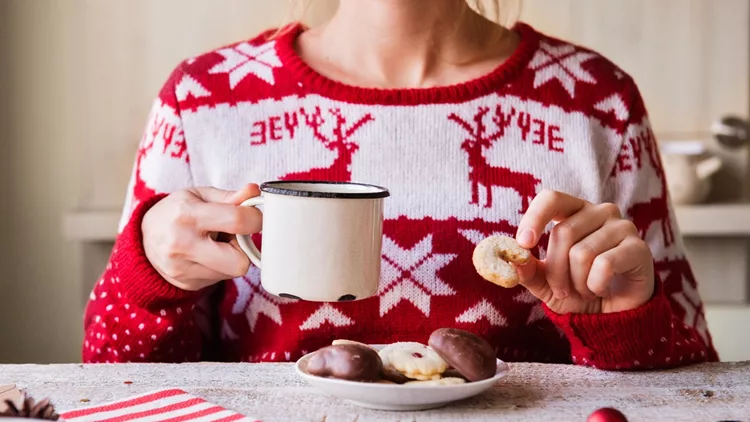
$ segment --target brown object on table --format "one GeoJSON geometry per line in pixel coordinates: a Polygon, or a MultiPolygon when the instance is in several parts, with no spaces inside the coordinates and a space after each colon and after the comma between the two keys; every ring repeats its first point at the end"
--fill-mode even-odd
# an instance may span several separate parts
{"type": "Polygon", "coordinates": [[[313,353],[308,359],[306,367],[306,372],[312,375],[354,381],[375,382],[380,380],[383,372],[383,364],[377,352],[370,347],[353,344],[341,344],[324,347],[313,353]]]}
{"type": "Polygon", "coordinates": [[[412,380],[400,372],[390,366],[384,366],[382,377],[386,380],[392,382],[396,384],[404,384],[412,380]]]}
{"type": "Polygon", "coordinates": [[[430,335],[428,345],[436,352],[453,368],[469,381],[473,382],[491,378],[496,374],[496,358],[494,350],[488,342],[474,334],[467,331],[451,328],[442,328],[436,330],[430,335]]]}
{"type": "Polygon", "coordinates": [[[15,384],[9,384],[5,385],[0,385],[0,415],[9,408],[6,403],[7,399],[17,403],[21,402],[22,395],[20,391],[15,384]]]}
{"type": "Polygon", "coordinates": [[[449,369],[445,372],[442,375],[443,378],[461,378],[467,381],[469,381],[465,376],[456,370],[452,368],[450,369],[449,369]]]}
{"type": "Polygon", "coordinates": [[[15,401],[8,399],[5,402],[8,408],[0,413],[0,418],[7,417],[37,419],[56,421],[60,418],[59,417],[49,399],[47,398],[37,402],[31,397],[23,394],[20,406],[15,401]]]}

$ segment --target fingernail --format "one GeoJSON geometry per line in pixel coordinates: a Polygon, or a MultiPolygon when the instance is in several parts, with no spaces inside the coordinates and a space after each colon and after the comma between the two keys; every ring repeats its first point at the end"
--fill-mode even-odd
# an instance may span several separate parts
{"type": "Polygon", "coordinates": [[[554,296],[558,299],[564,299],[568,296],[568,292],[565,290],[553,289],[554,296]]]}
{"type": "Polygon", "coordinates": [[[517,241],[522,244],[525,245],[529,245],[533,244],[534,240],[534,233],[532,230],[528,229],[524,229],[518,234],[517,239],[517,241]]]}

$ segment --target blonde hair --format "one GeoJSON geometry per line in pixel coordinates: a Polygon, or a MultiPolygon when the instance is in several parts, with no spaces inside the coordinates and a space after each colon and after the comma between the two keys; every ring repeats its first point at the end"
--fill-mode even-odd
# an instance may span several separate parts
{"type": "Polygon", "coordinates": [[[517,22],[520,17],[522,4],[522,0],[466,0],[467,4],[473,9],[486,18],[507,28],[511,27],[517,22]]]}
{"type": "MultiPolygon", "coordinates": [[[[468,6],[486,18],[496,23],[508,28],[514,25],[520,17],[522,0],[465,0],[468,6]]],[[[317,9],[314,7],[324,3],[320,0],[288,0],[291,4],[290,11],[285,21],[280,27],[282,28],[293,22],[303,22],[307,24],[312,24],[330,17],[320,13],[323,8],[317,9]]],[[[329,2],[336,0],[327,0],[329,2]]]]}

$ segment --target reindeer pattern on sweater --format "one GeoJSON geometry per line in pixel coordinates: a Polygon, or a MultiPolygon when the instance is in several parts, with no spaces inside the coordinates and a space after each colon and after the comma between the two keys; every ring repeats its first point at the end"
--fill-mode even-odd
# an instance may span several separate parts
{"type": "MultiPolygon", "coordinates": [[[[518,24],[522,42],[509,60],[489,75],[459,85],[419,90],[377,90],[347,86],[319,75],[297,57],[292,44],[300,26],[273,40],[266,34],[185,61],[172,74],[156,100],[136,158],[118,238],[109,266],[92,292],[86,315],[86,337],[82,352],[86,361],[184,361],[210,358],[233,361],[291,361],[340,337],[371,343],[423,341],[434,328],[450,326],[474,331],[492,343],[501,359],[575,363],[611,369],[662,367],[717,358],[704,319],[702,303],[675,222],[653,133],[638,88],[630,77],[597,53],[541,34],[526,24],[518,24]],[[272,296],[262,288],[259,269],[252,267],[247,275],[199,293],[184,292],[168,284],[150,267],[140,244],[140,220],[148,208],[169,192],[198,185],[234,190],[246,183],[271,180],[328,180],[373,183],[391,190],[385,212],[381,285],[376,297],[349,303],[311,303],[272,296]],[[633,222],[654,251],[658,291],[650,302],[637,310],[607,315],[555,315],[522,287],[504,289],[482,280],[473,269],[470,254],[477,243],[490,234],[513,234],[532,198],[543,189],[558,190],[596,203],[614,202],[633,222]]],[[[533,252],[544,259],[547,236],[533,252]]]]}

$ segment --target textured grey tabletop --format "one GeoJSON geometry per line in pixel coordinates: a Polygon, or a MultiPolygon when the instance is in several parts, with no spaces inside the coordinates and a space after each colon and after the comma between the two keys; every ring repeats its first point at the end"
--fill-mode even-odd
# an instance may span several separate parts
{"type": "Polygon", "coordinates": [[[36,398],[51,397],[58,410],[65,411],[125,398],[163,388],[180,388],[212,402],[267,422],[282,421],[358,421],[567,421],[584,422],[588,414],[599,407],[612,406],[624,412],[631,421],[750,421],[750,362],[699,365],[669,371],[617,373],[572,366],[516,363],[511,366],[511,374],[493,389],[477,397],[436,410],[403,413],[366,410],[320,393],[307,385],[297,377],[291,364],[218,364],[208,363],[173,365],[157,364],[82,365],[0,365],[0,384],[15,383],[36,398]]]}

